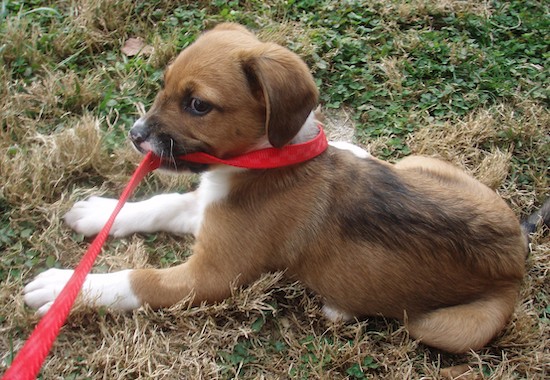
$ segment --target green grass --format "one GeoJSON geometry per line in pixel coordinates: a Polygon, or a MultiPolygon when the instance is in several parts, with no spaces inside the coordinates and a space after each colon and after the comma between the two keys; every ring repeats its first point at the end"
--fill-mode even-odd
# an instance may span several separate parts
{"type": "MultiPolygon", "coordinates": [[[[77,263],[87,241],[64,228],[60,217],[74,201],[96,193],[118,194],[137,159],[127,150],[126,133],[143,108],[148,109],[158,91],[165,66],[202,31],[222,21],[239,22],[300,54],[310,67],[321,92],[321,104],[329,115],[344,108],[353,120],[355,141],[370,146],[375,154],[391,161],[418,152],[447,158],[478,176],[498,165],[504,174],[492,182],[519,215],[532,211],[548,195],[550,158],[549,62],[550,7],[546,1],[438,1],[434,0],[308,1],[114,1],[108,0],[2,1],[0,8],[0,277],[0,346],[4,365],[11,360],[12,344],[18,348],[36,322],[21,301],[21,287],[36,273],[51,266],[72,267],[77,263]],[[155,49],[151,55],[125,56],[120,49],[129,37],[139,37],[155,49]],[[489,160],[504,157],[500,163],[489,160]]],[[[518,313],[502,337],[478,354],[455,356],[437,352],[411,341],[404,330],[392,322],[374,318],[349,325],[327,325],[319,315],[319,300],[299,286],[267,278],[249,290],[236,290],[236,298],[212,307],[139,312],[127,317],[77,309],[56,346],[44,378],[60,372],[63,378],[94,378],[127,372],[129,379],[147,376],[154,372],[192,377],[194,369],[213,378],[370,378],[437,377],[439,367],[471,362],[483,378],[544,379],[550,355],[544,345],[550,330],[548,237],[539,235],[535,243],[518,313]],[[74,349],[74,341],[88,342],[74,349]]],[[[130,266],[173,266],[189,254],[189,241],[160,234],[110,241],[95,270],[101,271],[130,266]]],[[[146,196],[164,189],[186,190],[196,179],[180,180],[156,176],[141,187],[138,196],[146,196]]]]}

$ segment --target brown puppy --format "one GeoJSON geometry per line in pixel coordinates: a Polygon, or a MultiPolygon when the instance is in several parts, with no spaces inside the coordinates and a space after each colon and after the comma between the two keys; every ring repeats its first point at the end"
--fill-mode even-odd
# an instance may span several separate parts
{"type": "MultiPolygon", "coordinates": [[[[165,73],[165,84],[148,113],[135,124],[129,135],[141,152],[152,151],[164,159],[164,168],[203,172],[200,187],[192,193],[161,195],[142,202],[126,204],[116,222],[111,234],[121,236],[137,232],[165,231],[196,234],[193,255],[183,264],[166,270],[140,269],[88,276],[82,296],[89,303],[130,310],[146,303],[154,307],[167,307],[193,294],[193,304],[218,301],[230,296],[231,284],[249,284],[265,272],[283,270],[325,298],[324,314],[333,319],[380,315],[404,320],[412,336],[427,344],[455,353],[481,348],[505,326],[514,308],[524,271],[527,241],[513,212],[494,192],[458,169],[446,163],[425,157],[409,157],[394,165],[382,162],[354,145],[338,143],[314,159],[289,167],[265,170],[248,170],[219,165],[192,164],[177,158],[183,154],[202,151],[223,159],[268,146],[280,147],[305,141],[319,133],[312,112],[317,102],[317,89],[305,64],[291,51],[271,43],[263,43],[244,28],[233,24],[223,24],[206,33],[178,56],[165,73]]],[[[65,217],[70,226],[87,236],[97,233],[113,210],[115,200],[94,198],[76,204],[65,217]]],[[[73,271],[49,270],[26,286],[25,302],[44,313],[73,271]]]]}

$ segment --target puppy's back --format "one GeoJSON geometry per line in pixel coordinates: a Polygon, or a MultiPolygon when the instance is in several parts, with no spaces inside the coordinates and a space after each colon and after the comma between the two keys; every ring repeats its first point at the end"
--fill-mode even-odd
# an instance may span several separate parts
{"type": "Polygon", "coordinates": [[[455,176],[451,168],[442,176],[426,170],[413,170],[405,165],[396,167],[372,158],[360,160],[345,152],[333,152],[326,156],[332,169],[325,180],[331,187],[318,192],[331,199],[321,203],[330,205],[326,211],[325,237],[316,248],[311,247],[312,253],[307,254],[308,268],[297,276],[307,278],[308,285],[322,294],[329,294],[332,304],[345,303],[342,308],[357,315],[382,313],[387,316],[402,318],[404,310],[414,314],[454,304],[467,303],[494,289],[509,287],[518,288],[524,273],[525,241],[515,215],[496,194],[462,172],[455,176]]]}

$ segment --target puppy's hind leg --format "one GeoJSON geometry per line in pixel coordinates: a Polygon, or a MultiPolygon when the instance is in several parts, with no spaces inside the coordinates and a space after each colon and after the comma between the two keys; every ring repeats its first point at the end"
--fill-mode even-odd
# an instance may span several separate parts
{"type": "Polygon", "coordinates": [[[499,293],[470,303],[438,309],[408,320],[406,325],[412,337],[419,339],[422,343],[453,353],[461,353],[482,348],[504,327],[513,311],[518,289],[510,289],[499,293]]]}

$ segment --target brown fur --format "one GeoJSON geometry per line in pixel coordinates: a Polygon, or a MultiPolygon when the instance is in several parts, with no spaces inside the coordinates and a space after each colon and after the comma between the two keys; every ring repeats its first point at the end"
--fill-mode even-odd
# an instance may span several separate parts
{"type": "MultiPolygon", "coordinates": [[[[142,301],[154,307],[169,306],[191,295],[193,304],[218,301],[230,296],[231,285],[247,285],[265,272],[283,270],[325,298],[327,305],[355,316],[383,315],[404,320],[412,336],[430,345],[452,352],[461,352],[482,347],[505,326],[513,310],[524,271],[525,237],[513,212],[494,192],[450,164],[424,157],[411,157],[393,165],[371,158],[361,159],[349,152],[331,147],[319,157],[302,164],[286,168],[237,172],[231,175],[229,196],[207,207],[191,256],[187,262],[174,268],[159,270],[136,270],[132,275],[132,288],[142,301]]],[[[265,140],[277,147],[285,145],[294,137],[317,102],[317,90],[305,64],[294,54],[277,45],[260,42],[244,28],[231,24],[224,24],[202,36],[181,54],[166,71],[165,85],[146,117],[154,135],[163,145],[162,136],[168,135],[175,144],[175,154],[201,150],[222,157],[231,156],[251,150],[265,140]],[[189,115],[182,106],[192,95],[213,104],[213,111],[203,116],[189,115]]],[[[164,166],[178,169],[193,167],[174,158],[164,166]]]]}

